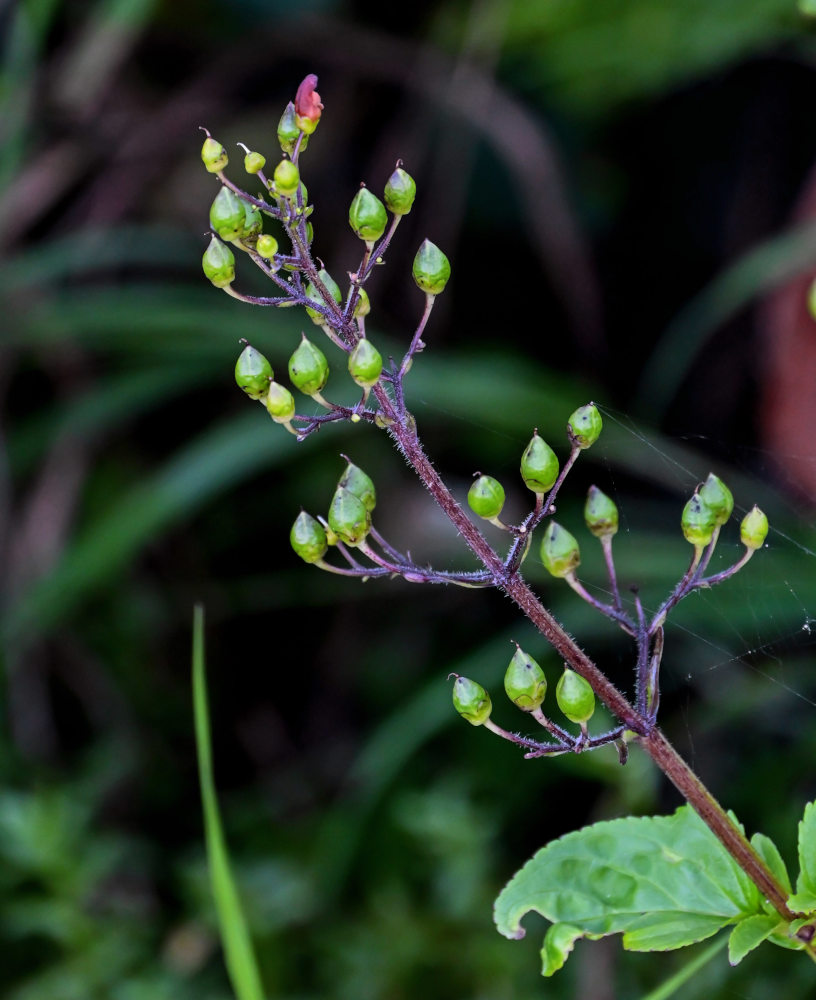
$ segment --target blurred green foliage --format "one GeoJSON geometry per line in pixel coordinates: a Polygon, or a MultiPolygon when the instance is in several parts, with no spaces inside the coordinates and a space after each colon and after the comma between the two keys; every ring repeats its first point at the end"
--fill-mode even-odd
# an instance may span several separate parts
{"type": "MultiPolygon", "coordinates": [[[[418,181],[418,200],[371,292],[377,343],[399,350],[422,308],[408,274],[415,249],[427,234],[449,254],[454,270],[410,379],[411,405],[434,459],[464,494],[476,468],[503,480],[511,518],[525,501],[515,470],[533,425],[560,451],[568,413],[591,397],[604,406],[605,434],[578,468],[558,519],[578,530],[584,489],[595,480],[620,506],[619,575],[655,604],[683,571],[689,554],[676,526],[685,497],[713,463],[744,509],[756,500],[772,519],[772,544],[734,581],[681,607],[666,637],[664,724],[749,829],[762,828],[792,857],[795,820],[814,788],[813,565],[813,526],[778,489],[757,431],[757,365],[730,362],[757,348],[747,309],[773,282],[814,266],[811,232],[786,229],[792,203],[816,152],[812,131],[813,25],[789,2],[695,4],[675,2],[421,4],[411,11],[326,0],[302,16],[279,4],[25,1],[1,9],[0,124],[0,527],[2,678],[0,741],[0,995],[7,998],[224,1000],[229,994],[206,876],[188,676],[190,607],[205,602],[216,774],[228,838],[269,998],[541,997],[535,934],[507,943],[492,928],[490,903],[505,880],[540,844],[589,819],[672,808],[677,803],[636,752],[623,770],[610,755],[533,763],[458,721],[445,677],[453,669],[491,687],[502,724],[522,726],[518,715],[498,702],[512,637],[530,649],[554,681],[561,667],[496,596],[331,580],[297,563],[286,540],[298,508],[322,509],[348,454],[376,479],[385,534],[442,567],[462,565],[463,553],[384,439],[367,430],[331,429],[299,447],[234,388],[231,371],[243,336],[283,366],[306,319],[243,306],[216,293],[198,272],[213,184],[199,166],[200,126],[273,154],[275,122],[304,72],[319,73],[326,114],[305,158],[320,254],[336,274],[355,267],[359,251],[344,219],[361,178],[378,189],[401,155],[418,181]]],[[[622,956],[585,944],[546,996],[638,996],[680,967],[679,956],[622,956]]],[[[715,959],[685,995],[808,996],[808,970],[784,956],[754,956],[733,973],[715,959]]],[[[528,570],[573,634],[625,685],[631,652],[605,622],[547,580],[531,557],[528,570]]],[[[587,582],[601,579],[601,559],[582,538],[587,582]]]]}

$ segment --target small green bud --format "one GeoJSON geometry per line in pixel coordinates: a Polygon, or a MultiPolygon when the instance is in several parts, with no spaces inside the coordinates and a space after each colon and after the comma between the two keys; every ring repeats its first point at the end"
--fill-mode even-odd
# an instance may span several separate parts
{"type": "Polygon", "coordinates": [[[263,234],[258,237],[255,248],[256,252],[263,258],[270,261],[278,251],[279,247],[277,239],[273,236],[268,234],[263,234]]]}
{"type": "MultiPolygon", "coordinates": [[[[336,303],[340,304],[342,301],[342,293],[340,288],[325,269],[321,269],[318,274],[324,286],[336,303]]],[[[315,303],[321,305],[325,305],[322,297],[313,283],[309,282],[306,287],[306,294],[309,299],[315,303]]],[[[306,306],[306,312],[317,325],[321,325],[325,323],[325,318],[316,310],[306,306]]]]}
{"type": "Polygon", "coordinates": [[[760,549],[765,542],[769,529],[768,518],[755,504],[742,520],[740,528],[740,538],[743,545],[752,550],[760,549]]]}
{"type": "Polygon", "coordinates": [[[367,188],[362,186],[354,197],[349,210],[349,222],[352,229],[359,238],[367,243],[373,243],[381,238],[387,225],[387,214],[384,204],[367,188]]]}
{"type": "Polygon", "coordinates": [[[617,533],[619,524],[618,510],[614,502],[603,492],[593,485],[589,489],[584,509],[584,516],[586,524],[592,534],[599,538],[610,537],[617,533]]]}
{"type": "Polygon", "coordinates": [[[411,210],[416,194],[416,185],[412,177],[402,168],[401,162],[399,160],[396,168],[386,183],[384,191],[385,204],[389,211],[398,216],[407,215],[411,210]]]}
{"type": "Polygon", "coordinates": [[[586,723],[594,713],[595,705],[595,696],[591,686],[584,678],[566,666],[564,672],[556,685],[556,698],[560,711],[572,722],[578,724],[586,723]]]}
{"type": "Polygon", "coordinates": [[[244,165],[246,172],[252,175],[256,174],[264,168],[267,159],[259,152],[251,151],[244,156],[244,165]]]}
{"type": "Polygon", "coordinates": [[[280,195],[290,198],[297,192],[300,181],[299,169],[295,163],[288,159],[284,159],[276,166],[273,176],[275,191],[280,195]]]}
{"type": "Polygon", "coordinates": [[[427,294],[436,295],[443,291],[450,277],[451,267],[447,257],[438,247],[426,239],[420,247],[415,257],[412,270],[414,279],[418,287],[427,294]]]}
{"type": "Polygon", "coordinates": [[[372,479],[359,467],[347,460],[347,466],[338,483],[338,487],[346,489],[359,499],[370,514],[376,506],[376,490],[372,479]]]}
{"type": "Polygon", "coordinates": [[[358,288],[358,295],[353,314],[354,318],[362,318],[368,315],[371,309],[369,296],[364,288],[358,288]]]}
{"type": "Polygon", "coordinates": [[[338,486],[332,499],[328,515],[328,523],[330,528],[339,540],[353,547],[363,542],[371,527],[371,516],[360,498],[344,487],[338,486]]]}
{"type": "Polygon", "coordinates": [[[307,221],[306,228],[306,237],[307,245],[311,246],[314,238],[314,232],[312,223],[307,221]]]}
{"type": "Polygon", "coordinates": [[[520,467],[521,475],[526,486],[537,494],[543,494],[549,491],[556,482],[559,472],[559,463],[556,455],[547,443],[540,437],[536,431],[533,436],[523,454],[520,467]]]}
{"type": "Polygon", "coordinates": [[[230,242],[239,238],[245,229],[246,223],[246,203],[227,187],[222,185],[211,206],[209,216],[211,228],[225,241],[230,242]]]}
{"type": "Polygon", "coordinates": [[[234,256],[230,249],[221,241],[217,237],[213,236],[202,258],[202,265],[204,273],[214,286],[221,288],[229,286],[233,281],[235,277],[234,256]]]}
{"type": "Polygon", "coordinates": [[[223,146],[216,140],[208,135],[203,144],[201,152],[201,157],[207,171],[213,173],[220,173],[228,164],[228,156],[223,146]]]}
{"type": "Polygon", "coordinates": [[[379,380],[383,366],[382,358],[378,350],[366,339],[361,339],[356,345],[349,355],[348,362],[348,370],[354,381],[363,388],[372,388],[379,380]]]}
{"type": "Polygon", "coordinates": [[[724,525],[730,517],[734,506],[733,496],[730,490],[721,479],[710,472],[705,482],[698,490],[701,500],[714,512],[717,525],[724,525]]]}
{"type": "Polygon", "coordinates": [[[603,424],[600,412],[592,402],[579,408],[573,412],[568,421],[568,434],[572,442],[582,449],[588,448],[596,442],[602,430],[603,424]]]}
{"type": "Polygon", "coordinates": [[[702,499],[696,490],[693,495],[684,507],[681,518],[681,526],[686,540],[691,544],[697,546],[706,546],[711,540],[718,523],[716,513],[702,499]]]}
{"type": "Polygon", "coordinates": [[[270,415],[277,423],[288,423],[295,414],[296,409],[293,396],[285,386],[273,381],[269,383],[267,394],[264,401],[270,415]]]}
{"type": "Polygon", "coordinates": [[[248,395],[255,400],[261,400],[268,392],[271,381],[274,377],[273,369],[266,357],[250,345],[248,343],[239,356],[235,368],[235,377],[237,385],[248,395]]]}
{"type": "Polygon", "coordinates": [[[490,519],[498,517],[504,505],[505,499],[505,491],[501,484],[495,479],[488,476],[480,475],[473,483],[468,492],[467,499],[471,510],[481,518],[490,519]]]}
{"type": "MultiPolygon", "coordinates": [[[[293,153],[300,131],[297,125],[295,109],[293,102],[289,102],[280,119],[277,131],[277,135],[282,151],[290,155],[293,153]]],[[[300,147],[301,151],[305,149],[307,138],[305,135],[300,147]]]]}
{"type": "Polygon", "coordinates": [[[326,553],[328,546],[326,531],[319,521],[304,511],[300,512],[290,531],[290,542],[295,553],[308,563],[318,562],[326,553]]]}
{"type": "Polygon", "coordinates": [[[509,699],[519,708],[527,712],[535,711],[540,707],[545,697],[547,686],[546,678],[542,669],[535,659],[517,647],[505,673],[504,682],[505,690],[509,699]]]}
{"type": "Polygon", "coordinates": [[[580,550],[576,539],[564,528],[555,522],[550,521],[544,534],[541,545],[540,553],[543,564],[550,574],[558,578],[563,578],[571,574],[580,563],[580,550]]]}
{"type": "Polygon", "coordinates": [[[289,375],[292,382],[300,391],[308,395],[321,392],[326,384],[329,374],[329,367],[325,355],[302,333],[302,341],[290,358],[288,366],[289,375]]]}
{"type": "Polygon", "coordinates": [[[492,704],[489,694],[480,684],[460,675],[455,681],[453,688],[453,703],[456,710],[466,721],[475,726],[483,725],[489,718],[492,710],[492,704]]]}

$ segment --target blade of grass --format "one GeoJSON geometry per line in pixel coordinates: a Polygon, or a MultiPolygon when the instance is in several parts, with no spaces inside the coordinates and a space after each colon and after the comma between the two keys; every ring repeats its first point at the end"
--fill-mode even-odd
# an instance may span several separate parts
{"type": "Polygon", "coordinates": [[[688,981],[717,954],[724,949],[730,935],[726,933],[715,939],[711,945],[687,963],[677,972],[655,989],[640,999],[642,1000],[667,1000],[682,986],[688,981]]]}
{"type": "Polygon", "coordinates": [[[221,821],[213,774],[213,763],[206,682],[204,638],[204,609],[201,604],[194,607],[193,628],[192,672],[194,719],[205,832],[211,884],[218,917],[227,970],[237,1000],[264,1000],[259,971],[246,920],[236,885],[221,821]]]}

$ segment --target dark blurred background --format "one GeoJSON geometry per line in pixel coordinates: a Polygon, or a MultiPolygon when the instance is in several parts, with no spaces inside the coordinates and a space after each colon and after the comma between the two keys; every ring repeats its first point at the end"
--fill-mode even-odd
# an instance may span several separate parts
{"type": "MultiPolygon", "coordinates": [[[[229,997],[207,884],[190,705],[189,660],[192,603],[204,601],[217,773],[227,829],[270,998],[484,1000],[639,997],[689,957],[623,955],[617,941],[579,945],[566,970],[550,982],[538,977],[542,920],[517,944],[492,929],[491,902],[506,879],[542,844],[588,820],[674,808],[679,800],[636,750],[622,769],[612,752],[536,763],[454,716],[447,673],[466,672],[492,689],[499,722],[523,729],[500,689],[515,638],[556,678],[561,666],[509,605],[494,594],[337,580],[299,562],[288,547],[288,528],[301,507],[324,512],[347,453],[377,481],[377,524],[393,541],[443,569],[470,561],[385,438],[367,427],[333,427],[299,445],[235,388],[231,371],[243,336],[283,368],[308,318],[239,304],[211,287],[199,270],[216,183],[198,160],[204,124],[232,151],[239,140],[276,160],[276,121],[305,73],[316,72],[326,112],[301,164],[315,210],[315,250],[337,277],[356,266],[361,246],[347,227],[347,207],[361,179],[379,193],[398,156],[417,180],[418,200],[371,285],[370,335],[387,353],[405,345],[422,311],[409,263],[425,235],[446,250],[454,266],[407,388],[430,454],[462,496],[475,469],[500,477],[508,490],[508,517],[521,516],[528,501],[516,468],[534,425],[562,454],[568,413],[591,398],[604,408],[606,433],[573,473],[558,514],[584,544],[584,579],[603,585],[600,558],[581,526],[580,503],[594,481],[620,505],[619,573],[654,608],[687,566],[678,513],[695,484],[712,468],[731,485],[741,511],[758,501],[773,522],[770,544],[734,581],[679,608],[666,638],[663,726],[748,828],[771,834],[794,866],[796,821],[816,790],[816,675],[811,627],[816,627],[816,328],[805,305],[816,262],[816,25],[789,0],[493,0],[419,3],[105,0],[0,2],[0,400],[0,602],[2,649],[0,768],[0,994],[9,1000],[225,1000],[229,997]]],[[[768,947],[732,971],[721,956],[679,997],[810,997],[812,966],[768,947]]],[[[529,557],[526,569],[565,624],[623,686],[631,680],[631,647],[529,557]]],[[[739,554],[734,525],[720,543],[720,567],[739,554]]],[[[240,260],[237,287],[255,293],[264,288],[240,260]]],[[[229,174],[243,182],[238,149],[229,174]]]]}

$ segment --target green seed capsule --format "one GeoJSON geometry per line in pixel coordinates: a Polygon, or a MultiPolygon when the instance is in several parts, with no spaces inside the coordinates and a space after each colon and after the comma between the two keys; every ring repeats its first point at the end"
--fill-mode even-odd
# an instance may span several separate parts
{"type": "Polygon", "coordinates": [[[586,524],[592,534],[599,538],[610,537],[617,533],[619,524],[618,510],[614,502],[603,492],[593,485],[589,489],[584,509],[584,516],[586,524]]]}
{"type": "MultiPolygon", "coordinates": [[[[291,155],[293,153],[300,131],[297,125],[294,103],[289,102],[278,124],[277,135],[281,148],[283,152],[291,155]]],[[[305,149],[306,141],[306,136],[301,143],[301,150],[305,149]]]]}
{"type": "Polygon", "coordinates": [[[536,431],[523,454],[520,467],[521,475],[526,486],[537,494],[543,494],[548,492],[556,482],[559,472],[559,463],[556,455],[547,443],[540,437],[536,431]]]}
{"type": "Polygon", "coordinates": [[[699,495],[702,501],[714,512],[717,525],[724,525],[730,517],[734,506],[733,496],[730,490],[721,479],[711,472],[702,487],[699,488],[699,495]]]}
{"type": "Polygon", "coordinates": [[[765,542],[769,529],[768,517],[755,505],[741,521],[740,534],[741,541],[748,549],[755,550],[761,548],[765,542]]]}
{"type": "Polygon", "coordinates": [[[492,703],[489,695],[483,687],[476,682],[461,676],[456,678],[453,688],[453,703],[456,710],[466,721],[475,726],[483,725],[489,718],[492,710],[492,703]]]}
{"type": "Polygon", "coordinates": [[[273,381],[269,383],[267,394],[264,401],[270,415],[277,423],[288,423],[296,413],[294,398],[287,388],[273,381]]]}
{"type": "Polygon", "coordinates": [[[411,210],[416,194],[416,185],[413,179],[399,164],[386,183],[384,191],[385,206],[395,215],[407,215],[411,210]]]}
{"type": "Polygon", "coordinates": [[[595,705],[595,695],[589,683],[577,673],[566,667],[556,686],[556,698],[560,711],[572,722],[578,724],[586,723],[594,713],[595,705]]]}
{"type": "Polygon", "coordinates": [[[208,135],[203,144],[201,152],[201,157],[207,171],[213,173],[220,173],[228,164],[228,157],[224,148],[219,142],[208,135]]]}
{"type": "Polygon", "coordinates": [[[273,369],[266,357],[250,345],[247,345],[240,354],[235,367],[235,377],[237,385],[248,395],[255,400],[260,400],[265,397],[268,392],[271,381],[274,377],[273,369]]]}
{"type": "MultiPolygon", "coordinates": [[[[340,288],[325,269],[321,269],[318,273],[320,279],[328,292],[337,304],[342,303],[342,293],[340,288]]],[[[309,299],[316,304],[322,305],[326,305],[321,295],[313,283],[309,282],[306,287],[306,294],[309,299]]],[[[306,312],[317,325],[322,325],[326,322],[324,317],[315,309],[306,306],[306,312]]]]}
{"type": "Polygon", "coordinates": [[[696,490],[684,508],[681,518],[681,526],[686,540],[691,544],[697,546],[706,546],[711,540],[718,523],[716,513],[702,499],[696,490]]]}
{"type": "Polygon", "coordinates": [[[202,267],[205,274],[215,287],[221,288],[229,286],[235,278],[234,255],[228,247],[217,238],[213,236],[202,258],[202,267]]]}
{"type": "Polygon", "coordinates": [[[349,355],[348,364],[348,369],[351,376],[358,385],[364,388],[372,388],[379,380],[383,366],[382,358],[378,350],[366,339],[361,339],[349,355]]]}
{"type": "Polygon", "coordinates": [[[339,540],[352,547],[356,546],[363,542],[371,527],[371,516],[362,501],[349,490],[338,486],[330,505],[328,516],[329,527],[339,540]]]}
{"type": "Polygon", "coordinates": [[[264,168],[266,162],[266,158],[258,152],[251,151],[246,154],[244,158],[244,165],[246,172],[252,175],[256,174],[264,168]]]}
{"type": "Polygon", "coordinates": [[[267,234],[263,234],[258,237],[255,248],[256,252],[263,258],[270,261],[278,251],[279,247],[277,239],[271,235],[267,234]]]}
{"type": "Polygon", "coordinates": [[[467,499],[471,510],[481,518],[490,519],[498,517],[504,505],[505,499],[505,491],[501,484],[492,477],[481,475],[473,483],[468,492],[467,499]]]}
{"type": "Polygon", "coordinates": [[[544,700],[547,688],[547,682],[543,671],[537,661],[518,647],[507,668],[504,679],[505,690],[509,699],[519,708],[528,713],[539,709],[544,700]]]}
{"type": "Polygon", "coordinates": [[[596,442],[602,430],[603,424],[600,413],[594,404],[590,403],[575,410],[568,420],[568,434],[572,442],[582,449],[588,448],[596,442]]]}
{"type": "Polygon", "coordinates": [[[308,563],[318,562],[326,553],[328,546],[326,531],[320,522],[304,511],[300,512],[290,531],[290,543],[295,553],[308,563]]]}
{"type": "Polygon", "coordinates": [[[367,243],[373,243],[381,238],[387,225],[387,213],[384,205],[367,187],[361,187],[353,199],[349,211],[349,222],[352,229],[359,238],[367,243]]]}
{"type": "Polygon", "coordinates": [[[427,294],[436,295],[443,291],[451,275],[451,268],[447,257],[438,247],[426,239],[422,244],[415,257],[412,270],[414,279],[418,287],[427,294]]]}
{"type": "Polygon", "coordinates": [[[255,238],[261,233],[263,224],[260,212],[256,207],[246,200],[241,199],[243,203],[245,212],[244,225],[238,237],[243,241],[249,240],[255,238]]]}
{"type": "Polygon", "coordinates": [[[296,164],[290,160],[284,158],[276,167],[273,176],[275,191],[280,195],[290,198],[297,192],[300,181],[300,177],[299,170],[296,164]]]}
{"type": "Polygon", "coordinates": [[[302,341],[289,360],[288,367],[290,379],[295,386],[302,392],[308,395],[321,392],[325,386],[329,375],[329,367],[325,355],[311,342],[302,333],[302,341]]]}
{"type": "Polygon", "coordinates": [[[370,514],[376,506],[376,490],[372,479],[359,467],[349,461],[338,483],[338,487],[346,489],[359,499],[370,514]]]}
{"type": "Polygon", "coordinates": [[[244,231],[246,223],[246,203],[241,199],[228,187],[222,186],[211,205],[209,216],[211,228],[225,241],[230,242],[239,238],[244,231]]]}
{"type": "Polygon", "coordinates": [[[577,541],[567,530],[555,522],[550,521],[544,534],[541,545],[540,553],[543,564],[550,574],[558,578],[563,578],[571,574],[580,563],[580,551],[577,541]]]}
{"type": "Polygon", "coordinates": [[[358,295],[353,314],[354,318],[362,318],[368,315],[371,309],[369,296],[364,288],[358,288],[358,295]]]}

